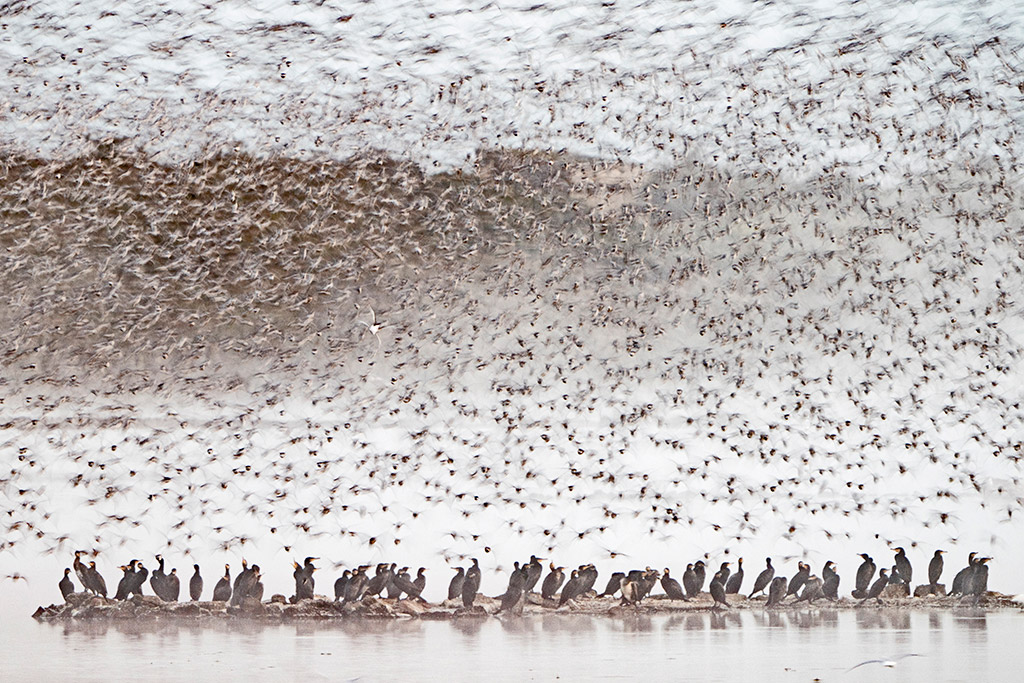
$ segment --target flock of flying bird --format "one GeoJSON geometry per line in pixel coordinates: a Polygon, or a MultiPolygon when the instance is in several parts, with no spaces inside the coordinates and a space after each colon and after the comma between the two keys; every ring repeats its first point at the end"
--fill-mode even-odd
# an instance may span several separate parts
{"type": "MultiPolygon", "coordinates": [[[[443,106],[490,131],[472,168],[430,176],[415,163],[363,152],[345,161],[290,157],[274,142],[253,157],[244,149],[208,148],[180,166],[108,139],[81,156],[42,158],[31,145],[7,154],[0,188],[5,296],[0,404],[0,555],[56,556],[81,546],[110,555],[127,546],[155,552],[291,554],[293,548],[331,541],[331,556],[382,559],[399,549],[440,564],[459,563],[487,548],[551,555],[566,547],[595,562],[652,557],[680,541],[716,557],[731,549],[806,559],[874,543],[1003,549],[1021,531],[1021,331],[1024,243],[1008,226],[1022,223],[1013,36],[966,44],[922,34],[904,52],[877,40],[827,45],[805,42],[721,69],[684,49],[685,68],[601,67],[596,78],[518,79],[514,96],[554,118],[535,126],[596,139],[617,136],[672,157],[659,168],[577,158],[555,145],[536,153],[504,149],[491,78],[444,82],[443,106]],[[615,110],[616,100],[637,94],[639,118],[615,110]]],[[[61,55],[46,41],[11,68],[10,121],[44,121],[47,136],[66,129],[51,120],[76,116],[75,84],[92,89],[89,68],[132,84],[136,58],[107,62],[96,44],[61,55]],[[55,74],[40,87],[38,68],[55,74]]],[[[138,120],[139,134],[197,123],[168,111],[177,97],[153,104],[138,120]]],[[[298,130],[277,95],[267,94],[266,126],[298,130]]],[[[749,24],[707,25],[724,54],[749,24]]],[[[31,7],[10,20],[15,41],[39,36],[18,22],[49,22],[31,7]]],[[[599,61],[642,34],[622,27],[601,44],[599,61]]],[[[127,86],[96,121],[140,104],[138,92],[127,86]]],[[[196,115],[205,125],[235,105],[203,101],[196,115]]],[[[363,16],[310,29],[359,33],[363,16]]],[[[253,34],[288,43],[289,27],[253,34]]],[[[142,51],[164,49],[147,37],[142,51]]],[[[435,129],[440,144],[453,127],[435,129]]]]}
{"type": "MultiPolygon", "coordinates": [[[[540,584],[541,605],[558,608],[583,598],[621,595],[621,603],[638,607],[659,582],[666,599],[690,602],[704,589],[708,568],[703,559],[687,565],[681,584],[666,567],[663,572],[650,568],[612,573],[602,593],[595,592],[599,572],[593,563],[582,565],[566,576],[565,567],[550,563],[544,582],[542,558],[533,555],[528,562],[514,564],[497,613],[521,611],[527,596],[540,584]]],[[[423,601],[427,569],[421,566],[413,578],[408,567],[399,568],[395,563],[378,563],[374,574],[368,574],[369,564],[346,570],[333,583],[334,600],[349,604],[368,597],[409,598],[423,601]]],[[[811,573],[810,565],[801,561],[793,577],[778,576],[769,556],[763,569],[756,577],[747,600],[766,593],[765,608],[780,606],[788,598],[813,605],[816,599],[838,601],[840,578],[833,561],[826,561],[819,576],[811,573]]],[[[851,595],[863,603],[874,599],[880,604],[887,585],[905,585],[904,596],[912,592],[913,569],[903,547],[896,549],[891,573],[882,567],[875,579],[876,564],[868,554],[862,552],[851,595]]],[[[135,595],[141,596],[148,576],[153,593],[166,603],[179,601],[181,586],[175,567],[166,574],[163,556],[156,556],[158,566],[152,573],[136,558],[120,568],[123,572],[113,600],[126,600],[135,595]]],[[[240,606],[249,598],[261,602],[265,594],[260,568],[242,559],[242,570],[232,582],[229,564],[213,589],[212,600],[240,606]]],[[[967,565],[955,575],[948,593],[978,604],[988,591],[988,558],[970,552],[967,565]]],[[[81,559],[83,551],[76,551],[72,568],[66,568],[58,586],[66,601],[76,590],[70,576],[73,569],[86,593],[106,598],[109,591],[93,560],[86,564],[81,559]]],[[[458,567],[447,588],[447,600],[460,602],[465,609],[473,607],[481,588],[482,571],[475,557],[469,567],[458,567]]],[[[734,572],[729,561],[723,562],[707,586],[715,609],[729,606],[727,596],[741,593],[745,576],[741,557],[734,572]]],[[[315,599],[315,557],[306,557],[303,563],[293,562],[294,591],[290,602],[315,599]]],[[[928,565],[928,581],[914,595],[947,595],[944,585],[940,583],[944,567],[943,550],[936,550],[928,565]]],[[[192,601],[201,600],[205,583],[197,563],[187,586],[192,601]]]]}

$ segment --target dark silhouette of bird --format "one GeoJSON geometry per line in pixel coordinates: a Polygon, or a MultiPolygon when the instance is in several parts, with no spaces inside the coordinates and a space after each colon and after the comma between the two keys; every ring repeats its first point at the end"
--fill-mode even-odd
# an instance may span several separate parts
{"type": "Polygon", "coordinates": [[[232,584],[230,574],[230,568],[229,564],[225,564],[224,571],[224,575],[220,578],[215,586],[212,599],[218,601],[228,602],[231,598],[232,592],[232,584]]]}
{"type": "Polygon", "coordinates": [[[682,586],[687,597],[687,599],[691,599],[697,595],[700,591],[697,581],[697,574],[692,563],[687,565],[682,578],[682,586]]]}
{"type": "Polygon", "coordinates": [[[938,591],[938,586],[943,570],[944,564],[944,560],[942,556],[946,551],[937,548],[934,553],[932,558],[929,563],[928,571],[929,585],[929,592],[933,594],[938,591]]]}
{"type": "Polygon", "coordinates": [[[835,571],[835,563],[830,560],[825,563],[822,572],[822,583],[821,590],[823,595],[828,599],[834,601],[839,599],[838,591],[840,580],[839,574],[835,571]]]}
{"type": "Polygon", "coordinates": [[[598,570],[594,564],[586,564],[579,567],[580,586],[577,595],[582,596],[592,590],[598,577],[598,570]]]}
{"type": "Polygon", "coordinates": [[[240,606],[245,600],[253,595],[256,583],[258,582],[258,565],[249,566],[243,557],[242,563],[243,569],[236,577],[232,590],[230,601],[231,606],[240,606]]]}
{"type": "Polygon", "coordinates": [[[722,583],[724,589],[731,575],[731,571],[730,562],[722,562],[719,569],[714,576],[712,580],[717,579],[722,583]]]}
{"type": "Polygon", "coordinates": [[[473,607],[475,600],[481,582],[481,572],[477,558],[473,558],[471,567],[466,571],[462,591],[462,598],[464,607],[473,607]]]}
{"type": "Polygon", "coordinates": [[[63,578],[59,582],[58,586],[61,592],[63,598],[66,602],[69,595],[74,594],[74,585],[69,576],[71,572],[71,568],[64,568],[63,578]]]}
{"type": "Polygon", "coordinates": [[[180,597],[180,579],[177,575],[176,568],[172,568],[170,574],[167,575],[163,583],[163,594],[160,599],[170,602],[177,602],[180,597]]]}
{"type": "Polygon", "coordinates": [[[86,565],[81,560],[81,556],[85,551],[75,551],[72,567],[78,579],[84,590],[92,591],[89,585],[86,565]]]}
{"type": "Polygon", "coordinates": [[[814,600],[823,596],[823,580],[815,575],[811,575],[804,584],[802,592],[797,599],[797,602],[805,601],[812,605],[814,600]]]}
{"type": "Polygon", "coordinates": [[[558,607],[561,607],[571,600],[578,596],[581,588],[581,581],[579,569],[574,569],[571,573],[570,577],[562,588],[559,598],[558,607]]]}
{"type": "Polygon", "coordinates": [[[523,598],[525,593],[524,589],[527,578],[527,569],[525,564],[523,567],[516,566],[510,574],[509,581],[505,593],[501,596],[500,605],[498,612],[505,612],[518,609],[522,606],[523,598]]]}
{"type": "Polygon", "coordinates": [[[136,561],[135,570],[130,580],[128,588],[129,596],[134,595],[142,596],[144,583],[149,573],[141,561],[136,561]]]}
{"type": "Polygon", "coordinates": [[[774,577],[775,570],[771,562],[771,557],[766,557],[766,568],[759,573],[755,580],[752,592],[748,597],[751,598],[758,593],[766,590],[774,577]]]}
{"type": "Polygon", "coordinates": [[[897,547],[894,559],[895,567],[902,582],[908,586],[912,586],[912,567],[910,562],[903,547],[897,547]]]}
{"type": "Polygon", "coordinates": [[[993,558],[987,557],[983,557],[976,560],[974,569],[969,579],[970,588],[969,593],[973,597],[973,602],[976,606],[986,594],[988,590],[988,584],[989,570],[987,563],[993,558]]]}
{"type": "Polygon", "coordinates": [[[970,552],[968,559],[968,564],[955,575],[951,585],[950,595],[964,595],[967,591],[966,584],[974,568],[976,558],[978,554],[977,552],[970,552]]]}
{"type": "Polygon", "coordinates": [[[879,572],[879,576],[870,587],[867,592],[861,600],[862,603],[871,599],[875,599],[881,604],[881,595],[889,581],[887,570],[883,568],[879,572]]]}
{"type": "Polygon", "coordinates": [[[863,560],[857,571],[855,578],[855,589],[852,594],[856,598],[863,598],[866,594],[874,576],[876,566],[871,557],[865,553],[861,553],[860,556],[863,560]]]}
{"type": "Polygon", "coordinates": [[[661,577],[661,586],[668,598],[674,600],[687,600],[686,596],[680,584],[676,579],[671,577],[669,568],[665,568],[661,577]]]}
{"type": "Polygon", "coordinates": [[[166,601],[164,587],[164,582],[166,578],[165,567],[164,560],[161,555],[156,555],[158,566],[152,572],[150,578],[150,585],[155,595],[166,601]]]}
{"type": "Polygon", "coordinates": [[[198,564],[194,564],[194,573],[190,579],[189,584],[189,593],[191,601],[196,601],[200,600],[204,584],[203,578],[200,573],[200,567],[198,564]]]}
{"type": "MultiPolygon", "coordinates": [[[[706,566],[703,560],[699,560],[693,565],[694,577],[695,595],[700,593],[703,589],[706,577],[706,566]]],[[[688,592],[687,590],[688,597],[694,597],[688,592]]]]}
{"type": "Polygon", "coordinates": [[[406,572],[400,572],[393,576],[392,580],[396,587],[399,600],[404,592],[407,598],[421,599],[422,590],[425,586],[425,568],[420,568],[417,576],[417,580],[411,580],[410,575],[406,572]],[[422,578],[422,584],[416,584],[422,578]]]}
{"type": "Polygon", "coordinates": [[[451,578],[448,589],[448,599],[451,600],[455,599],[461,596],[465,574],[465,569],[462,567],[456,567],[456,574],[451,578]]]}
{"type": "Polygon", "coordinates": [[[411,583],[411,577],[409,573],[409,567],[406,566],[399,569],[390,571],[386,587],[386,594],[389,599],[400,599],[402,595],[405,591],[401,588],[397,579],[402,578],[406,580],[401,584],[411,583]]]}
{"type": "Polygon", "coordinates": [[[416,590],[415,596],[419,598],[426,585],[426,578],[425,574],[427,570],[425,567],[419,567],[415,578],[412,583],[416,590]]]}
{"type": "Polygon", "coordinates": [[[230,596],[229,604],[233,606],[239,605],[246,596],[245,594],[251,584],[252,578],[252,570],[248,565],[247,561],[244,557],[241,561],[242,571],[235,577],[230,596]]]}
{"type": "Polygon", "coordinates": [[[742,584],[744,578],[743,559],[741,556],[737,561],[737,570],[731,574],[726,584],[726,594],[736,594],[740,593],[742,584]]]}
{"type": "Polygon", "coordinates": [[[295,592],[291,602],[295,603],[305,599],[313,599],[315,595],[315,581],[313,575],[316,568],[312,563],[318,558],[307,557],[301,565],[293,560],[293,577],[295,585],[295,592]]]}
{"type": "Polygon", "coordinates": [[[728,607],[726,599],[725,587],[722,581],[722,571],[720,570],[713,578],[709,586],[709,591],[713,599],[713,608],[716,608],[720,605],[728,607]]]}
{"type": "Polygon", "coordinates": [[[528,593],[533,590],[540,579],[543,569],[542,560],[545,558],[539,558],[535,556],[531,555],[530,561],[525,565],[526,573],[526,579],[523,588],[524,593],[528,593]]]}
{"type": "Polygon", "coordinates": [[[345,590],[352,574],[351,570],[347,569],[343,571],[342,575],[337,578],[334,584],[334,591],[335,601],[339,601],[343,599],[345,594],[345,590]]]}
{"type": "Polygon", "coordinates": [[[787,597],[791,595],[797,595],[809,577],[810,575],[810,566],[807,564],[802,562],[798,562],[798,572],[791,578],[787,591],[787,597]]]}
{"type": "Polygon", "coordinates": [[[379,563],[376,567],[375,575],[369,579],[366,586],[365,595],[370,596],[378,596],[385,590],[393,572],[396,566],[395,564],[379,563]]]}
{"type": "Polygon", "coordinates": [[[106,598],[108,593],[106,584],[101,574],[97,570],[95,561],[90,561],[89,565],[86,569],[85,574],[88,588],[95,594],[106,598]]]}
{"type": "Polygon", "coordinates": [[[366,572],[372,565],[359,565],[353,572],[345,588],[344,603],[355,602],[361,600],[365,597],[368,584],[370,579],[366,576],[366,572]]]}
{"type": "Polygon", "coordinates": [[[765,608],[779,605],[786,596],[787,586],[787,579],[783,576],[774,577],[769,586],[767,603],[765,608]]]}
{"type": "Polygon", "coordinates": [[[625,572],[614,572],[609,579],[605,589],[599,597],[605,597],[612,596],[620,590],[620,585],[622,580],[625,576],[625,572]]]}
{"type": "Polygon", "coordinates": [[[639,590],[637,596],[639,600],[644,599],[649,594],[660,578],[660,573],[656,570],[648,567],[639,575],[637,582],[637,587],[639,590]]]}
{"type": "Polygon", "coordinates": [[[553,599],[561,587],[565,579],[564,571],[564,567],[556,567],[552,561],[549,565],[549,572],[542,583],[541,595],[545,599],[553,599]]]}
{"type": "Polygon", "coordinates": [[[138,561],[133,559],[128,565],[118,567],[124,572],[119,582],[114,598],[116,600],[125,600],[132,594],[132,587],[136,579],[136,572],[135,568],[138,561]]]}

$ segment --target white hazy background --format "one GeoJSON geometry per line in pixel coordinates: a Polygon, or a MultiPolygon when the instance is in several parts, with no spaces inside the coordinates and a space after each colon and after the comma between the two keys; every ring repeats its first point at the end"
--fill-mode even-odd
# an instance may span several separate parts
{"type": "Polygon", "coordinates": [[[385,560],[430,568],[427,598],[441,598],[453,567],[479,556],[488,593],[500,593],[513,562],[537,553],[568,567],[593,560],[603,572],[639,566],[744,558],[751,574],[769,553],[788,575],[798,559],[838,562],[847,595],[860,551],[891,565],[891,546],[905,545],[922,581],[933,549],[948,549],[946,582],[972,549],[993,556],[991,587],[1021,592],[1022,450],[1024,240],[1020,192],[1024,88],[1024,6],[1013,2],[499,2],[152,2],[128,4],[14,1],[0,5],[0,139],[4,152],[0,335],[0,594],[19,605],[59,601],[56,583],[76,548],[92,552],[111,586],[120,563],[162,552],[185,578],[200,561],[210,590],[224,563],[246,558],[263,566],[270,592],[291,593],[290,560],[319,555],[318,592],[327,593],[342,567],[385,560]],[[127,186],[160,188],[142,201],[127,186]]]}

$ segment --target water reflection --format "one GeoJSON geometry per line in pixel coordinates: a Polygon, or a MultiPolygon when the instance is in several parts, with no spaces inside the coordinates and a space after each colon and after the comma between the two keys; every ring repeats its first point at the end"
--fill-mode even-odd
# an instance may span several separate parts
{"type": "MultiPolygon", "coordinates": [[[[263,622],[231,619],[197,622],[147,621],[32,623],[2,632],[13,651],[58,653],[50,658],[23,658],[0,663],[2,680],[82,680],[81,671],[104,672],[104,683],[122,680],[138,672],[123,662],[151,662],[167,668],[149,672],[149,678],[207,679],[244,668],[250,681],[290,679],[335,677],[343,659],[345,676],[377,680],[431,680],[439,670],[461,680],[571,679],[676,678],[683,659],[691,677],[702,680],[837,680],[855,663],[915,651],[923,656],[899,663],[901,675],[908,680],[932,680],[953,669],[965,680],[1012,680],[1016,672],[1006,655],[1024,630],[1024,614],[1014,611],[987,612],[975,609],[910,611],[867,608],[853,610],[793,609],[770,611],[721,610],[686,613],[652,613],[624,611],[614,616],[566,614],[492,618],[465,617],[448,621],[347,619],[334,621],[263,622]],[[448,674],[453,655],[460,659],[460,671],[448,674]]],[[[879,672],[860,671],[849,680],[865,680],[879,672]]]]}

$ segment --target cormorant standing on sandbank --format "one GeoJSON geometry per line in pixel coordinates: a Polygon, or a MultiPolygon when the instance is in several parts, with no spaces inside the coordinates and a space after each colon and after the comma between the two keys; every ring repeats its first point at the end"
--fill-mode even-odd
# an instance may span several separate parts
{"type": "Polygon", "coordinates": [[[198,564],[194,564],[194,573],[190,579],[189,588],[190,600],[195,601],[200,600],[204,584],[203,578],[200,573],[200,567],[198,564]]]}
{"type": "Polygon", "coordinates": [[[225,564],[224,569],[224,574],[215,585],[212,600],[219,601],[228,602],[232,594],[232,585],[230,575],[230,568],[229,564],[225,564]]]}
{"type": "Polygon", "coordinates": [[[66,602],[69,595],[74,594],[74,585],[69,576],[71,572],[71,568],[64,568],[63,578],[59,582],[58,586],[61,592],[63,598],[66,602]]]}
{"type": "Polygon", "coordinates": [[[549,573],[545,578],[542,584],[541,596],[545,599],[553,599],[561,587],[564,581],[564,567],[556,567],[552,561],[549,566],[549,573]]]}
{"type": "Polygon", "coordinates": [[[726,585],[726,594],[736,594],[740,593],[742,584],[744,578],[743,559],[741,556],[737,562],[737,569],[730,577],[726,585]]]}
{"type": "Polygon", "coordinates": [[[473,557],[472,565],[466,572],[463,584],[462,595],[463,605],[466,607],[472,607],[481,583],[481,572],[478,560],[473,557]]]}
{"type": "Polygon", "coordinates": [[[674,600],[687,600],[686,596],[679,582],[674,578],[670,577],[670,568],[665,568],[661,578],[661,586],[668,598],[674,600]]]}
{"type": "Polygon", "coordinates": [[[938,585],[943,571],[944,563],[942,555],[946,552],[942,550],[936,550],[929,564],[928,570],[929,584],[929,591],[932,595],[938,592],[938,585]]]}
{"type": "Polygon", "coordinates": [[[874,576],[876,566],[871,557],[865,553],[858,554],[863,560],[857,571],[855,579],[855,589],[852,593],[853,597],[858,598],[863,598],[866,594],[874,576]]]}
{"type": "Polygon", "coordinates": [[[448,589],[448,600],[452,600],[461,596],[465,574],[465,569],[462,567],[456,567],[456,573],[450,581],[448,589]]]}
{"type": "Polygon", "coordinates": [[[766,608],[778,605],[786,597],[787,583],[787,579],[783,576],[774,577],[769,586],[768,595],[768,599],[766,603],[766,608]]]}
{"type": "Polygon", "coordinates": [[[748,598],[751,598],[758,593],[766,590],[774,577],[775,570],[771,562],[771,558],[767,557],[765,561],[766,563],[766,568],[756,577],[753,589],[748,598]]]}

